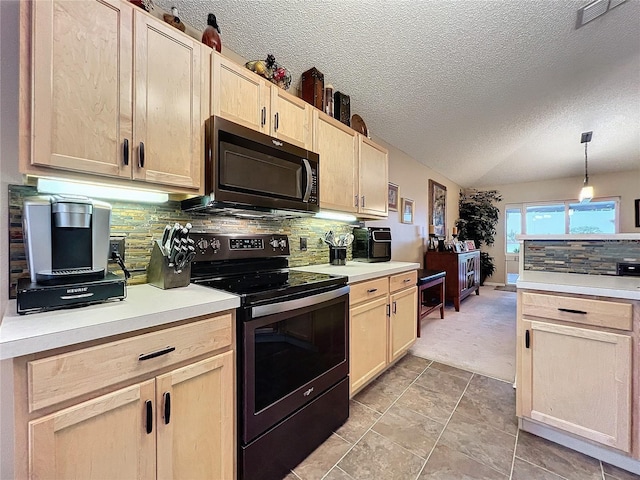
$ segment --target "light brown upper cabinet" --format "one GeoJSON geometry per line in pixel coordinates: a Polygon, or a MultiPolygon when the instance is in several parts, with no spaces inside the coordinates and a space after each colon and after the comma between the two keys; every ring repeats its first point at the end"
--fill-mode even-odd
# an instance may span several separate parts
{"type": "Polygon", "coordinates": [[[357,213],[356,199],[358,192],[357,143],[358,145],[357,133],[351,128],[314,108],[314,145],[313,150],[319,154],[320,158],[319,166],[320,204],[321,208],[346,212],[357,213]]]}
{"type": "Polygon", "coordinates": [[[313,150],[320,155],[320,204],[322,208],[352,213],[362,217],[373,218],[387,217],[388,151],[344,124],[314,108],[314,145],[313,150]]]}
{"type": "Polygon", "coordinates": [[[43,0],[22,6],[23,40],[30,40],[31,50],[23,46],[22,123],[31,122],[30,137],[22,142],[21,169],[23,173],[52,175],[50,168],[71,172],[134,180],[170,187],[163,190],[193,192],[200,188],[201,164],[201,46],[197,41],[125,2],[110,0],[76,2],[43,0]]]}
{"type": "Polygon", "coordinates": [[[359,168],[359,194],[358,211],[364,216],[383,217],[387,217],[388,213],[388,151],[362,135],[358,134],[359,168]]]}
{"type": "Polygon", "coordinates": [[[312,150],[312,107],[301,99],[290,94],[244,67],[239,65],[215,52],[213,52],[211,81],[212,79],[211,108],[212,114],[223,117],[229,120],[255,130],[272,136],[306,149],[312,150]]]}

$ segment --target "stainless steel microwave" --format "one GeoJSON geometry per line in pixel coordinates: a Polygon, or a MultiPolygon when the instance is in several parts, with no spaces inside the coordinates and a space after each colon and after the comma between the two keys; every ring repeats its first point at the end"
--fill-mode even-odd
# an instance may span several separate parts
{"type": "Polygon", "coordinates": [[[319,210],[318,189],[318,154],[261,133],[222,118],[215,116],[205,121],[205,190],[208,196],[182,201],[183,210],[216,212],[222,209],[230,213],[246,211],[296,216],[302,214],[313,214],[319,210]]]}

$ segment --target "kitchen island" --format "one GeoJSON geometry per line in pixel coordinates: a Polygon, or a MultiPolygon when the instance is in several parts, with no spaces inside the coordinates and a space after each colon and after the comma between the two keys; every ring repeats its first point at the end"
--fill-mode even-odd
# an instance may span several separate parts
{"type": "Polygon", "coordinates": [[[296,267],[297,270],[319,273],[327,273],[347,276],[350,287],[349,302],[350,396],[353,396],[399,360],[415,342],[417,337],[417,274],[420,264],[409,262],[376,262],[372,263],[351,261],[342,266],[325,264],[302,267],[296,267]]]}
{"type": "Polygon", "coordinates": [[[516,406],[519,428],[640,475],[640,367],[637,360],[640,354],[640,277],[618,276],[599,272],[615,272],[617,262],[639,262],[637,235],[620,236],[583,236],[569,235],[558,238],[523,237],[524,248],[517,288],[517,351],[516,406]],[[575,262],[577,255],[584,255],[584,260],[575,262]]]}
{"type": "Polygon", "coordinates": [[[234,359],[235,309],[241,304],[238,296],[195,285],[163,291],[148,284],[128,287],[125,300],[71,309],[24,315],[17,315],[15,301],[10,301],[0,328],[0,352],[2,372],[2,478],[58,477],[63,478],[154,478],[160,476],[195,477],[196,473],[207,478],[235,478],[235,363],[234,359]],[[194,441],[212,453],[205,457],[190,447],[194,441]],[[196,401],[203,396],[211,401],[196,401]]]}

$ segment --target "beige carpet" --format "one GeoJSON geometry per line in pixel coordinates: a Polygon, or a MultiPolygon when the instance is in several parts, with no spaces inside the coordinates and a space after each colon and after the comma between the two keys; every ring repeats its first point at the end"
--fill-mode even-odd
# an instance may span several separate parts
{"type": "Polygon", "coordinates": [[[444,319],[439,319],[439,311],[432,312],[428,317],[422,320],[421,329],[421,336],[410,350],[411,354],[513,383],[515,376],[516,346],[516,293],[496,290],[492,288],[481,287],[479,296],[471,295],[461,302],[460,312],[455,312],[453,306],[446,306],[444,319]]]}

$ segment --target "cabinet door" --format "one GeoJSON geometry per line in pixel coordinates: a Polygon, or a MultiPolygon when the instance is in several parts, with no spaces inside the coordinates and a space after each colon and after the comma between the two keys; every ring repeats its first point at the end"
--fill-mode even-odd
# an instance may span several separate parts
{"type": "Polygon", "coordinates": [[[358,135],[359,141],[359,187],[360,197],[359,210],[361,213],[387,217],[388,211],[388,152],[362,135],[358,135]]]}
{"type": "Polygon", "coordinates": [[[158,454],[157,479],[234,479],[234,450],[235,446],[233,413],[234,399],[233,352],[228,352],[157,377],[157,396],[158,454]]]}
{"type": "Polygon", "coordinates": [[[146,428],[146,401],[154,402],[154,380],[149,380],[68,408],[29,423],[29,461],[31,478],[58,478],[83,480],[91,478],[150,479],[155,477],[156,439],[155,430],[148,434],[146,428]]]}
{"type": "Polygon", "coordinates": [[[548,323],[531,321],[532,331],[530,349],[531,409],[529,415],[526,409],[524,415],[552,426],[626,452],[630,452],[631,415],[631,336],[548,323]]]}
{"type": "Polygon", "coordinates": [[[350,389],[351,395],[362,386],[384,369],[387,363],[387,342],[388,336],[387,323],[387,296],[350,309],[350,389]]]}
{"type": "Polygon", "coordinates": [[[314,109],[314,121],[313,150],[319,154],[320,158],[319,166],[320,206],[327,209],[356,213],[356,199],[358,195],[357,182],[357,135],[355,131],[338,121],[314,109]]]}
{"type": "Polygon", "coordinates": [[[135,19],[135,105],[133,159],[133,177],[148,182],[196,189],[200,188],[201,142],[200,105],[201,76],[200,71],[200,44],[195,40],[176,31],[168,25],[140,12],[136,12],[135,19]]]}
{"type": "Polygon", "coordinates": [[[401,291],[390,296],[391,313],[389,335],[389,361],[391,362],[407,351],[417,338],[417,287],[414,287],[401,291]]]}
{"type": "Polygon", "coordinates": [[[123,2],[108,0],[79,2],[57,1],[33,1],[33,48],[32,71],[33,83],[31,164],[115,177],[131,177],[130,166],[123,165],[123,141],[131,141],[132,93],[131,85],[132,65],[132,8],[123,2]]]}
{"type": "Polygon", "coordinates": [[[305,101],[288,93],[284,90],[276,86],[271,86],[271,135],[282,140],[296,145],[306,149],[311,150],[313,146],[312,139],[312,107],[305,101]]]}
{"type": "Polygon", "coordinates": [[[238,65],[213,51],[212,62],[213,68],[212,73],[211,110],[213,115],[220,116],[239,124],[266,134],[270,134],[270,87],[265,80],[244,67],[238,65]]]}

